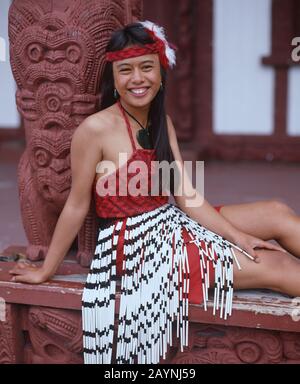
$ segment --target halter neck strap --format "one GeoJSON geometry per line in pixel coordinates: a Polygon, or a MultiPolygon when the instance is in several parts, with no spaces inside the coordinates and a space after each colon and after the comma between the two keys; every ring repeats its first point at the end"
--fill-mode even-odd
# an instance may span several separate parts
{"type": "Polygon", "coordinates": [[[135,142],[133,138],[131,126],[128,118],[119,100],[118,99],[117,103],[120,110],[126,123],[127,128],[128,132],[131,142],[133,149],[134,152],[136,149],[136,147],[135,142]]]}

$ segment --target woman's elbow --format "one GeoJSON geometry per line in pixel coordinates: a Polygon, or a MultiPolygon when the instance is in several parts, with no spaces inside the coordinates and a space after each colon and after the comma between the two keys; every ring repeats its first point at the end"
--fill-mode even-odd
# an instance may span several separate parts
{"type": "Polygon", "coordinates": [[[174,199],[176,203],[176,204],[180,209],[184,210],[188,208],[199,208],[203,205],[204,201],[204,197],[198,193],[195,189],[192,190],[190,189],[189,193],[185,193],[179,194],[178,195],[174,194],[174,199]]]}
{"type": "Polygon", "coordinates": [[[82,198],[75,197],[70,194],[69,197],[66,202],[65,207],[70,208],[68,209],[78,212],[80,215],[80,213],[85,216],[86,216],[90,208],[91,200],[91,196],[81,197],[82,198]]]}

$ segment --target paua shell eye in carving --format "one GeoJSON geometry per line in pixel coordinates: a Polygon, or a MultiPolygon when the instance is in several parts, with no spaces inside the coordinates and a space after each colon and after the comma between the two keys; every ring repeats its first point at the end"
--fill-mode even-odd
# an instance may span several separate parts
{"type": "Polygon", "coordinates": [[[27,48],[27,54],[29,59],[33,62],[39,62],[43,59],[44,51],[44,50],[41,44],[37,43],[31,43],[27,48]]]}
{"type": "Polygon", "coordinates": [[[74,63],[78,62],[80,60],[81,56],[81,50],[79,46],[74,44],[73,44],[69,46],[68,47],[66,50],[66,58],[69,62],[74,63]]]}
{"type": "Polygon", "coordinates": [[[48,165],[50,160],[49,154],[43,149],[39,149],[35,151],[35,161],[37,165],[43,167],[48,165]]]}

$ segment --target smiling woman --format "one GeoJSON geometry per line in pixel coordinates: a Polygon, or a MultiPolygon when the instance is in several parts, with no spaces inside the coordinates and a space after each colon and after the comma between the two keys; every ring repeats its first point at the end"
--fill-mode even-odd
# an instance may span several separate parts
{"type": "Polygon", "coordinates": [[[149,22],[130,25],[124,28],[124,32],[116,31],[108,44],[106,52],[107,63],[104,70],[101,88],[102,101],[100,110],[103,110],[113,105],[118,100],[122,100],[122,107],[130,117],[134,116],[134,121],[144,128],[149,129],[149,135],[159,161],[165,160],[170,162],[174,160],[173,154],[169,144],[166,116],[164,104],[166,77],[166,69],[175,65],[175,52],[166,40],[162,29],[156,27],[156,35],[153,31],[153,25],[149,22]]]}
{"type": "Polygon", "coordinates": [[[113,65],[113,71],[115,82],[115,87],[123,101],[123,105],[128,109],[128,105],[133,104],[133,106],[139,107],[139,102],[145,103],[146,101],[148,105],[158,92],[161,84],[161,79],[159,58],[156,54],[146,55],[141,58],[140,57],[136,58],[126,59],[117,64],[113,65]]]}

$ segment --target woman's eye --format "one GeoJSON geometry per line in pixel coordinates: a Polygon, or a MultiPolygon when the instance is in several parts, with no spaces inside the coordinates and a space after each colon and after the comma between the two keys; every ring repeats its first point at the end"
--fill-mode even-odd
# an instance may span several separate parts
{"type": "Polygon", "coordinates": [[[149,71],[154,67],[150,66],[147,66],[143,67],[143,70],[149,71]]]}
{"type": "Polygon", "coordinates": [[[130,69],[126,68],[128,69],[122,69],[121,68],[120,73],[129,73],[130,69]]]}

